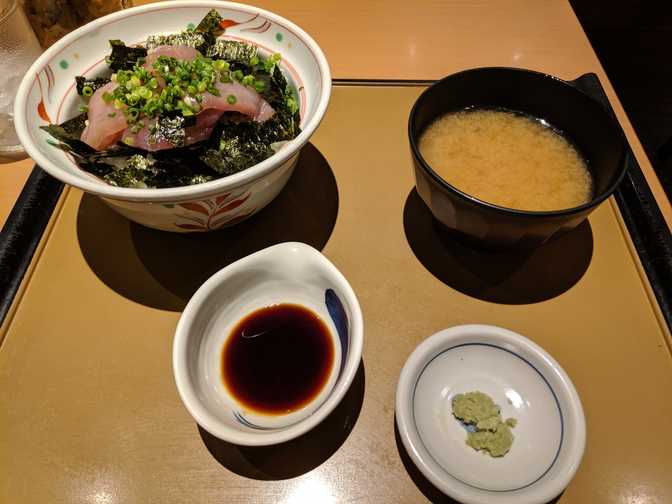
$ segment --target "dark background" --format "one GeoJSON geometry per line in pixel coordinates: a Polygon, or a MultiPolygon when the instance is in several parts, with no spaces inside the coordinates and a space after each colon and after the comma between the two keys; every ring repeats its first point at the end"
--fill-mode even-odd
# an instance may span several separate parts
{"type": "Polygon", "coordinates": [[[570,0],[571,5],[601,62],[669,198],[672,198],[672,2],[649,0],[570,0]]]}

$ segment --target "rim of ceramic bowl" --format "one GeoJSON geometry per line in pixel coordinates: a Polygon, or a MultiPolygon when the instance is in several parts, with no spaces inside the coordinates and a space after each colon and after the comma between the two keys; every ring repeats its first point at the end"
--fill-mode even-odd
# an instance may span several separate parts
{"type": "Polygon", "coordinates": [[[316,249],[302,242],[285,242],[264,249],[247,256],[223,268],[203,283],[189,301],[184,309],[177,326],[173,342],[173,373],[178,391],[183,403],[193,418],[209,432],[219,438],[238,445],[251,446],[264,446],[277,444],[288,441],[308,432],[319,424],[335,409],[350,388],[359,367],[363,345],[363,318],[360,305],[354,292],[348,281],[335,265],[316,249]],[[306,253],[314,255],[322,266],[329,272],[344,298],[344,305],[349,307],[351,314],[350,324],[351,330],[350,347],[341,377],[334,386],[330,394],[318,408],[309,416],[292,425],[273,432],[266,431],[262,434],[251,432],[241,432],[218,421],[217,417],[203,406],[194,391],[186,357],[192,329],[201,306],[212,295],[213,291],[239,269],[261,257],[284,249],[300,248],[306,253]]]}
{"type": "Polygon", "coordinates": [[[468,324],[448,328],[440,331],[427,338],[415,348],[403,366],[396,390],[395,405],[396,420],[403,445],[414,463],[427,479],[444,493],[462,502],[478,504],[503,503],[509,504],[547,502],[561,493],[571,481],[579,467],[585,450],[586,436],[585,416],[578,392],[567,374],[557,361],[541,347],[529,339],[513,331],[496,326],[480,324],[468,324]],[[569,406],[567,414],[568,425],[572,425],[573,438],[568,446],[569,453],[567,461],[563,464],[561,473],[553,479],[537,480],[532,486],[526,487],[535,493],[526,498],[525,494],[510,495],[478,489],[462,483],[446,480],[446,472],[442,468],[438,471],[425,459],[433,457],[422,441],[416,427],[413,412],[413,391],[427,363],[451,342],[472,335],[482,336],[484,340],[493,340],[506,347],[521,348],[533,355],[543,364],[544,373],[554,374],[560,383],[560,387],[567,396],[569,406]]]}
{"type": "Polygon", "coordinates": [[[571,83],[553,75],[542,72],[527,69],[511,67],[478,67],[451,74],[435,82],[421,93],[415,102],[410,113],[408,123],[408,133],[409,141],[413,155],[425,172],[444,189],[468,201],[503,214],[530,217],[558,217],[576,214],[595,207],[609,197],[616,189],[626,174],[627,169],[625,159],[626,151],[624,150],[619,173],[604,191],[593,196],[590,201],[581,205],[566,209],[547,211],[538,211],[522,210],[505,207],[490,203],[464,192],[452,185],[435,172],[425,160],[421,154],[418,145],[419,134],[417,137],[413,134],[413,124],[418,111],[427,95],[444,82],[468,74],[495,71],[522,73],[549,79],[557,83],[568,87],[588,99],[598,107],[607,120],[613,124],[615,132],[622,142],[623,146],[627,145],[625,137],[617,121],[609,115],[607,110],[603,107],[591,96],[571,83]]]}
{"type": "Polygon", "coordinates": [[[14,107],[16,130],[20,140],[29,156],[41,167],[53,176],[68,184],[90,193],[114,199],[130,201],[155,202],[182,200],[207,197],[255,180],[273,171],[297,153],[308,141],[322,120],[329,102],[331,91],[331,74],[327,60],[317,43],[301,28],[292,22],[278,15],[263,9],[252,6],[225,1],[211,0],[171,0],[125,9],[97,19],[66,35],[43,53],[33,64],[27,72],[18,89],[14,107]],[[267,159],[238,173],[205,183],[188,186],[164,188],[124,188],[116,187],[94,179],[84,179],[71,174],[47,158],[34,143],[26,124],[26,104],[34,75],[42,71],[55,55],[76,40],[110,22],[148,12],[184,7],[228,8],[251,14],[259,14],[293,32],[309,49],[315,58],[321,77],[321,95],[314,114],[304,126],[300,134],[267,159]]]}

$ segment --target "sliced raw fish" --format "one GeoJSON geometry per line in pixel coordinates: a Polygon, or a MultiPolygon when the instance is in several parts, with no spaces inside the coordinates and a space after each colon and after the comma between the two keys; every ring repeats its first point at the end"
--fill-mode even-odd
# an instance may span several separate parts
{"type": "Polygon", "coordinates": [[[144,68],[152,68],[153,63],[161,56],[172,57],[182,61],[187,61],[192,59],[201,54],[195,48],[187,46],[174,46],[165,45],[157,47],[148,53],[145,59],[144,68]]]}
{"type": "MultiPolygon", "coordinates": [[[[126,129],[121,137],[121,141],[132,146],[149,151],[155,151],[175,148],[176,146],[172,143],[158,135],[153,137],[150,133],[151,129],[156,125],[157,119],[152,119],[148,124],[137,133],[132,133],[130,128],[126,129]]],[[[185,128],[184,146],[189,145],[205,140],[209,138],[216,124],[223,112],[215,109],[210,109],[201,113],[196,116],[196,124],[185,128]]]]}
{"type": "Polygon", "coordinates": [[[258,122],[263,122],[271,118],[275,112],[262,96],[253,89],[236,82],[224,83],[218,82],[215,86],[220,93],[220,96],[216,96],[209,93],[205,93],[203,98],[202,105],[204,109],[214,108],[223,112],[228,111],[235,111],[246,115],[258,122]],[[229,96],[235,97],[235,101],[233,104],[229,103],[229,96]]]}
{"type": "Polygon", "coordinates": [[[127,128],[127,122],[122,110],[117,110],[112,103],[105,102],[102,97],[104,92],[112,92],[118,85],[114,82],[110,82],[94,92],[89,101],[88,108],[88,123],[82,133],[81,140],[97,150],[102,150],[118,141],[122,133],[127,128]]]}

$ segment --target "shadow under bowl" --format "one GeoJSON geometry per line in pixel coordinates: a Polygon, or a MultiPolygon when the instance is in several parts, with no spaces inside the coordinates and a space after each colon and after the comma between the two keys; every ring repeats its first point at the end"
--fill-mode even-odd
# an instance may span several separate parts
{"type": "Polygon", "coordinates": [[[626,144],[620,127],[603,106],[569,82],[543,73],[513,68],[477,68],[450,75],[434,84],[422,93],[411,110],[408,127],[409,140],[413,158],[417,191],[436,219],[449,229],[477,245],[489,248],[526,248],[538,246],[554,235],[574,228],[584,220],[592,210],[613,193],[625,174],[626,144]],[[527,211],[506,208],[482,201],[457,189],[438,175],[423,158],[419,150],[418,141],[427,126],[440,116],[468,108],[505,109],[519,112],[545,121],[573,143],[586,160],[593,180],[593,198],[585,204],[572,208],[554,211],[527,211]]]}

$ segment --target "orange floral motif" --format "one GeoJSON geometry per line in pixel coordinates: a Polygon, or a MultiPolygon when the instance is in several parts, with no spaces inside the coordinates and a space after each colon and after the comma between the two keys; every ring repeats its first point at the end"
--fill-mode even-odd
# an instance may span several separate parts
{"type": "MultiPolygon", "coordinates": [[[[51,121],[46,109],[44,102],[44,97],[41,80],[40,79],[39,74],[36,74],[36,79],[38,84],[40,95],[40,100],[37,106],[37,111],[40,118],[46,122],[51,124],[51,121]]],[[[48,75],[45,70],[45,74],[47,75],[48,85],[49,91],[51,87],[51,82],[48,75]]]]}
{"type": "Polygon", "coordinates": [[[189,230],[199,230],[204,231],[217,229],[226,224],[231,225],[243,220],[254,212],[254,208],[247,212],[241,214],[234,212],[250,197],[249,192],[232,196],[230,192],[213,199],[208,199],[197,202],[192,202],[180,203],[175,205],[191,213],[179,216],[184,220],[189,221],[174,223],[178,228],[189,230]]]}
{"type": "Polygon", "coordinates": [[[219,24],[220,28],[224,29],[235,26],[248,23],[256,19],[259,15],[257,14],[251,18],[245,21],[237,21],[230,19],[224,19],[219,22],[219,24]]]}

